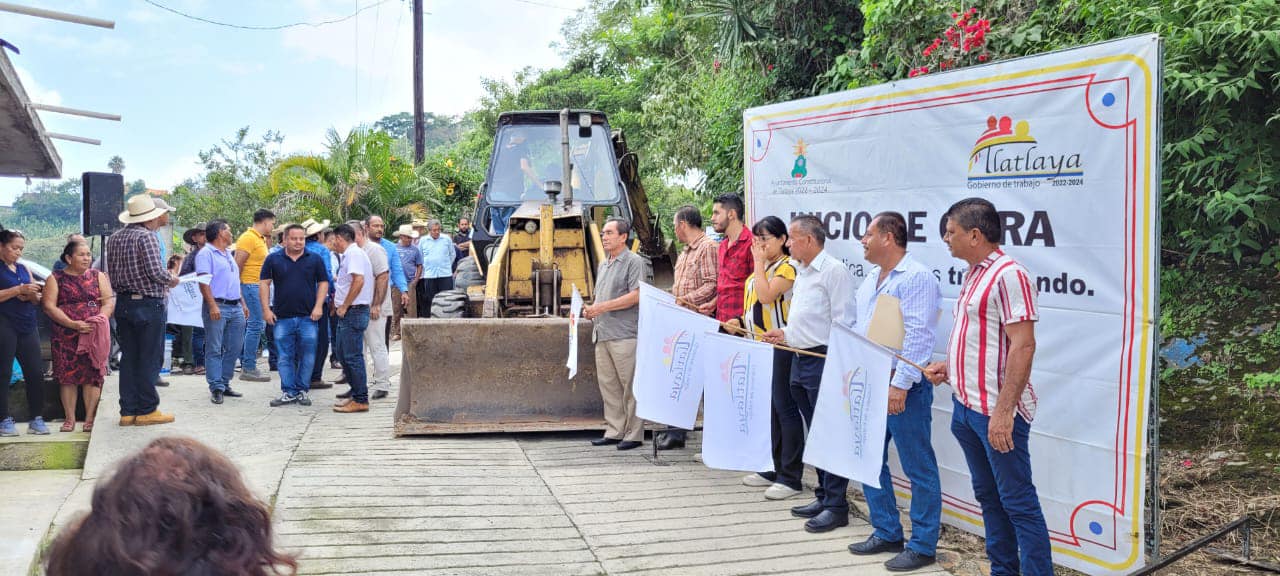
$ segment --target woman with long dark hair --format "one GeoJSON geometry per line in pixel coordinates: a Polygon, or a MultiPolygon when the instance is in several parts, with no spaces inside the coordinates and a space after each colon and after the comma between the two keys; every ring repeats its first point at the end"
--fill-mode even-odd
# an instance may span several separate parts
{"type": "Polygon", "coordinates": [[[54,375],[60,386],[60,396],[65,414],[61,432],[71,432],[75,428],[77,391],[82,389],[85,405],[85,419],[82,430],[88,433],[92,430],[106,371],[110,347],[110,331],[109,320],[114,310],[114,297],[107,274],[91,268],[92,256],[88,243],[73,240],[64,247],[60,260],[65,266],[48,278],[43,297],[43,307],[53,324],[50,344],[54,375]]]}
{"type": "Polygon", "coordinates": [[[43,408],[43,381],[44,369],[37,326],[35,302],[40,301],[42,287],[34,282],[29,270],[19,262],[25,247],[25,236],[18,230],[0,230],[0,436],[17,436],[15,423],[9,412],[8,397],[15,357],[22,370],[26,387],[28,411],[31,418],[27,433],[46,435],[49,431],[41,415],[43,408]]]}
{"type": "MultiPolygon", "coordinates": [[[[789,258],[787,225],[776,216],[767,216],[752,225],[754,270],[745,283],[743,326],[757,335],[786,326],[796,271],[789,258]]],[[[789,498],[802,492],[801,477],[803,470],[804,427],[800,411],[790,392],[790,376],[793,353],[775,349],[772,375],[771,416],[773,471],[748,475],[742,482],[749,486],[766,487],[765,497],[772,500],[789,498]]]]}
{"type": "Polygon", "coordinates": [[[250,492],[236,466],[221,453],[190,438],[158,438],[139,452],[121,462],[111,477],[98,483],[93,494],[91,511],[65,528],[52,545],[46,567],[48,576],[114,575],[261,576],[297,573],[296,557],[274,550],[271,521],[267,507],[250,492]]]}

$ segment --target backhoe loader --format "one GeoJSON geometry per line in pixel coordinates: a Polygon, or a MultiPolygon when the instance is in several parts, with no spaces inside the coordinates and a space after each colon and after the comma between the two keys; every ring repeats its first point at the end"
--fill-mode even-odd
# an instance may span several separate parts
{"type": "Polygon", "coordinates": [[[476,200],[469,255],[459,261],[458,290],[439,294],[452,318],[406,319],[402,325],[403,366],[394,428],[397,435],[572,430],[602,428],[603,406],[596,381],[591,321],[577,319],[579,368],[573,380],[568,379],[569,305],[575,287],[589,305],[595,293],[595,273],[605,257],[599,231],[608,217],[622,217],[631,223],[630,247],[649,263],[649,281],[661,286],[671,285],[673,257],[651,210],[638,171],[638,162],[621,133],[613,133],[601,111],[563,110],[501,113],[486,178],[476,200]]]}

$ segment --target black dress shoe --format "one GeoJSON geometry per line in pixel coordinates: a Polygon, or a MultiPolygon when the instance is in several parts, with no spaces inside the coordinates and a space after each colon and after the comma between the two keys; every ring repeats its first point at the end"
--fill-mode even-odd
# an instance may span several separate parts
{"type": "Polygon", "coordinates": [[[389,392],[384,390],[375,390],[370,395],[370,399],[372,400],[385,399],[389,394],[389,392]]]}
{"type": "Polygon", "coordinates": [[[214,390],[211,394],[211,402],[215,404],[222,404],[224,394],[222,390],[214,390]]]}
{"type": "Polygon", "coordinates": [[[916,570],[934,564],[937,559],[933,556],[926,556],[910,550],[904,550],[895,557],[885,562],[885,566],[887,570],[895,572],[903,572],[916,570]]]}
{"type": "Polygon", "coordinates": [[[848,547],[851,553],[857,555],[873,555],[888,552],[900,552],[904,550],[904,543],[901,541],[893,542],[882,539],[873,535],[863,542],[851,544],[848,547]]]}
{"type": "Polygon", "coordinates": [[[643,443],[639,441],[620,441],[617,445],[617,450],[623,451],[632,449],[640,447],[643,443]]]}
{"type": "Polygon", "coordinates": [[[816,516],[806,521],[804,527],[807,532],[814,533],[822,533],[831,531],[839,527],[847,526],[849,522],[847,512],[843,512],[837,513],[830,510],[824,510],[816,516]]]}
{"type": "Polygon", "coordinates": [[[685,445],[685,441],[682,439],[677,439],[663,433],[656,442],[657,448],[659,450],[684,449],[685,445]]]}
{"type": "Polygon", "coordinates": [[[311,390],[332,388],[333,384],[322,380],[314,380],[310,382],[309,387],[311,390]]]}
{"type": "Polygon", "coordinates": [[[351,398],[352,394],[351,388],[350,390],[349,388],[346,392],[340,393],[335,396],[336,398],[343,399],[351,398]]]}
{"type": "Polygon", "coordinates": [[[239,398],[243,396],[243,394],[228,387],[223,391],[223,395],[227,397],[239,398]]]}
{"type": "Polygon", "coordinates": [[[819,500],[815,499],[806,505],[791,507],[791,514],[796,517],[805,518],[813,518],[822,512],[824,508],[819,500]]]}
{"type": "Polygon", "coordinates": [[[592,446],[606,446],[611,445],[618,444],[622,441],[620,439],[610,438],[599,438],[591,441],[592,446]]]}
{"type": "Polygon", "coordinates": [[[155,385],[158,387],[167,387],[171,384],[167,381],[162,379],[157,380],[157,381],[155,385]]]}

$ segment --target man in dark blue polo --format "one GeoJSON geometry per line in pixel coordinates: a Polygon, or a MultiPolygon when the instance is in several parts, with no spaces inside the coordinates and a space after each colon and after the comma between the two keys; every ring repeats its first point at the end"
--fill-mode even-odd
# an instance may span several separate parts
{"type": "Polygon", "coordinates": [[[270,254],[262,266],[259,285],[264,320],[273,327],[273,335],[279,355],[278,363],[282,393],[280,397],[271,401],[269,405],[276,407],[294,403],[309,406],[312,402],[308,395],[310,378],[316,357],[318,322],[324,318],[324,305],[328,290],[328,276],[324,265],[319,256],[305,250],[306,233],[302,225],[292,224],[284,229],[284,249],[270,254]],[[275,286],[274,304],[269,308],[266,304],[273,282],[275,286]]]}

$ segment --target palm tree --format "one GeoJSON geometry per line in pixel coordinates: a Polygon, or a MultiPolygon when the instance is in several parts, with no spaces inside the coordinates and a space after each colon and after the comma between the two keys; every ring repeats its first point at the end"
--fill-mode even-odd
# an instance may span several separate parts
{"type": "Polygon", "coordinates": [[[125,162],[120,156],[116,155],[111,157],[108,163],[108,166],[112,173],[117,174],[121,174],[125,168],[125,162]]]}
{"type": "Polygon", "coordinates": [[[417,173],[409,163],[394,153],[394,139],[383,132],[357,128],[343,138],[332,128],[327,135],[327,156],[297,155],[282,159],[273,169],[269,178],[271,191],[277,205],[318,220],[325,219],[338,222],[375,215],[382,216],[390,228],[427,213],[430,207],[438,206],[436,182],[424,173],[417,173]]]}

